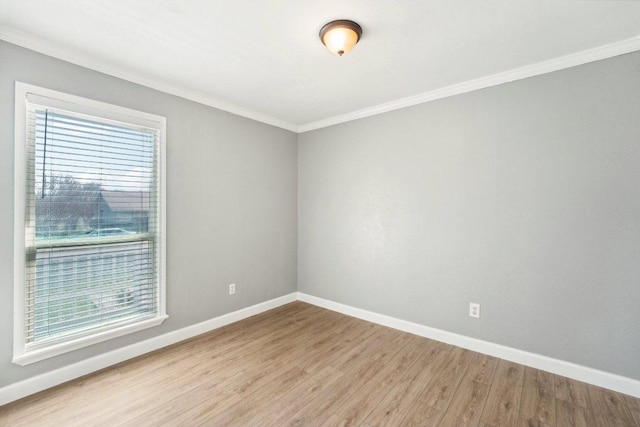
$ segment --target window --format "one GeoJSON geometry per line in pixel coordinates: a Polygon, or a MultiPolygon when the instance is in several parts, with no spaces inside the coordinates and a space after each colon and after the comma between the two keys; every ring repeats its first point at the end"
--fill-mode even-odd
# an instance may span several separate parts
{"type": "Polygon", "coordinates": [[[165,118],[16,82],[15,209],[15,269],[14,362],[23,365],[31,363],[101,341],[160,324],[166,319],[164,256],[165,251],[164,166],[165,118]]]}

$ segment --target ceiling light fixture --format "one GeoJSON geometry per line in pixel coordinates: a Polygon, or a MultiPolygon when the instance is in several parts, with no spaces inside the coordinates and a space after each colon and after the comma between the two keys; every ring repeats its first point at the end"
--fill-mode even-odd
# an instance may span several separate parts
{"type": "Polygon", "coordinates": [[[332,53],[342,56],[344,53],[348,53],[358,42],[362,35],[362,28],[355,22],[348,20],[335,20],[324,25],[320,31],[319,35],[322,42],[332,53]]]}

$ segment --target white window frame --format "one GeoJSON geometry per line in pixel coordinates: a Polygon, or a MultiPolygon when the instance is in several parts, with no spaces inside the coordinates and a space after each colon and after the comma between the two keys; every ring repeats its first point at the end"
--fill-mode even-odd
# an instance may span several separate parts
{"type": "Polygon", "coordinates": [[[120,336],[160,325],[168,316],[166,312],[166,196],[166,118],[159,116],[89,99],[16,81],[15,88],[14,220],[14,346],[13,363],[24,365],[29,364],[120,336]],[[36,97],[52,107],[64,108],[82,114],[155,128],[159,130],[158,160],[157,165],[159,174],[158,187],[159,204],[158,245],[157,256],[158,270],[157,315],[138,322],[106,330],[99,330],[91,335],[73,338],[46,346],[29,349],[26,345],[25,326],[25,293],[26,249],[25,232],[27,177],[27,97],[36,97]]]}

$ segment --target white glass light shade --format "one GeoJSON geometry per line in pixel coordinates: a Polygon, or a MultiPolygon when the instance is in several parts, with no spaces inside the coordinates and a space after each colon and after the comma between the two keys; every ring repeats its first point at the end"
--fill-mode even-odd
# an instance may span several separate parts
{"type": "Polygon", "coordinates": [[[358,24],[352,21],[342,20],[333,21],[325,25],[320,32],[320,37],[323,43],[331,52],[340,56],[351,51],[362,35],[362,29],[358,24]]]}

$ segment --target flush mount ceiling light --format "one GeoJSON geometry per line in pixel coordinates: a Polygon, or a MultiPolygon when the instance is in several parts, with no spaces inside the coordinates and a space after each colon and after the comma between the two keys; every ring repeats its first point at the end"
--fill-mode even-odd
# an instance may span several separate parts
{"type": "Polygon", "coordinates": [[[335,20],[324,25],[320,31],[319,35],[322,42],[331,52],[340,56],[350,51],[360,39],[362,35],[362,28],[355,22],[348,20],[335,20]]]}

